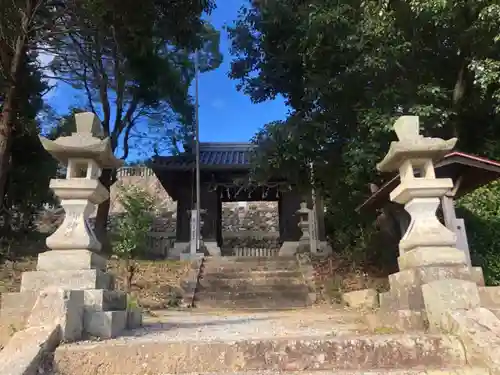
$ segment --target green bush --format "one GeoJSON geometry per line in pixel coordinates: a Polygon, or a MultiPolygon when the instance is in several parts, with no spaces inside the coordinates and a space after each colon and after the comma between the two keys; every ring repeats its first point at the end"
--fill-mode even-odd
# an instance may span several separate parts
{"type": "Polygon", "coordinates": [[[130,291],[132,280],[136,270],[136,266],[132,261],[145,251],[148,244],[148,233],[151,229],[153,222],[153,212],[155,205],[155,200],[148,192],[140,187],[133,185],[120,188],[118,199],[123,207],[125,212],[118,220],[116,234],[116,240],[113,245],[113,253],[119,258],[125,260],[125,265],[127,272],[127,280],[126,285],[127,291],[130,291]]]}
{"type": "Polygon", "coordinates": [[[459,199],[457,206],[457,216],[464,219],[467,233],[472,263],[483,268],[485,278],[487,285],[500,285],[500,181],[495,181],[474,191],[459,199]]]}

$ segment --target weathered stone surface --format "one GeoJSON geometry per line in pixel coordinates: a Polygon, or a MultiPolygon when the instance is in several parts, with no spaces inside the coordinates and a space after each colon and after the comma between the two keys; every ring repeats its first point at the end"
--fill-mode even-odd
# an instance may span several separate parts
{"type": "Polygon", "coordinates": [[[440,265],[454,265],[458,266],[467,264],[464,252],[461,251],[453,247],[418,247],[420,248],[415,248],[401,255],[398,259],[399,269],[404,270],[410,268],[440,265]]]}
{"type": "Polygon", "coordinates": [[[127,295],[124,291],[119,291],[99,289],[91,289],[87,290],[84,290],[84,295],[85,309],[91,311],[103,311],[118,310],[122,310],[126,309],[127,305],[127,295]]]}
{"type": "Polygon", "coordinates": [[[481,304],[482,307],[500,308],[500,287],[495,287],[492,286],[488,287],[478,287],[481,304]]]}
{"type": "Polygon", "coordinates": [[[373,289],[363,289],[365,290],[351,291],[353,292],[344,293],[342,297],[345,304],[351,307],[356,308],[375,308],[379,306],[379,299],[378,292],[373,289]]]}
{"type": "Polygon", "coordinates": [[[24,320],[28,318],[31,313],[33,307],[38,297],[39,293],[38,291],[28,291],[24,292],[4,293],[1,294],[2,301],[0,313],[0,319],[6,319],[10,316],[15,316],[24,320]]]}
{"type": "Polygon", "coordinates": [[[446,320],[446,315],[448,311],[460,309],[472,309],[480,306],[480,298],[477,285],[473,282],[460,280],[443,280],[432,282],[422,286],[422,291],[424,299],[425,307],[430,328],[439,330],[445,328],[446,320]]]}
{"type": "Polygon", "coordinates": [[[444,326],[451,332],[457,334],[463,342],[467,352],[467,356],[469,363],[479,366],[483,366],[488,367],[492,375],[496,375],[500,374],[500,320],[490,311],[484,308],[476,308],[468,310],[449,310],[446,312],[444,326]]]}
{"type": "Polygon", "coordinates": [[[88,270],[72,270],[50,271],[38,271],[26,272],[22,274],[21,287],[21,292],[33,290],[36,291],[53,286],[68,290],[101,289],[114,289],[114,279],[112,275],[96,269],[90,269],[88,270]]]}
{"type": "Polygon", "coordinates": [[[79,340],[82,336],[83,326],[82,327],[83,320],[84,300],[83,291],[71,290],[65,290],[54,288],[48,288],[40,292],[40,293],[34,305],[31,313],[27,321],[27,327],[52,327],[60,324],[61,338],[68,342],[79,340]]]}
{"type": "Polygon", "coordinates": [[[454,265],[450,266],[442,265],[431,265],[433,266],[411,268],[402,270],[393,274],[389,275],[389,281],[391,288],[405,288],[408,286],[414,286],[428,283],[434,281],[447,279],[472,280],[471,269],[465,265],[454,265]]]}
{"type": "Polygon", "coordinates": [[[459,339],[438,335],[376,335],[345,338],[341,337],[292,339],[257,340],[220,342],[166,342],[138,340],[126,342],[93,343],[75,346],[63,346],[56,349],[55,360],[60,375],[74,375],[87,374],[102,375],[126,373],[131,375],[169,373],[225,372],[230,373],[249,370],[298,371],[308,370],[346,370],[350,369],[365,370],[376,368],[385,368],[402,369],[424,364],[430,367],[457,366],[466,365],[465,353],[459,339]]]}
{"type": "Polygon", "coordinates": [[[481,267],[471,267],[471,273],[472,281],[473,281],[479,286],[485,286],[483,271],[481,267]]]}
{"type": "Polygon", "coordinates": [[[380,329],[383,333],[385,329],[404,332],[405,331],[424,331],[427,329],[428,325],[426,314],[424,311],[405,310],[400,309],[391,311],[387,310],[383,310],[364,315],[364,319],[369,328],[376,331],[380,329]]]}
{"type": "Polygon", "coordinates": [[[113,338],[118,336],[127,326],[127,322],[128,314],[126,310],[120,311],[85,311],[83,321],[85,333],[89,335],[104,338],[113,338]]]}
{"type": "Polygon", "coordinates": [[[310,295],[311,289],[305,280],[296,257],[285,257],[265,258],[224,257],[222,258],[206,258],[203,264],[198,288],[194,297],[195,306],[199,307],[224,308],[250,308],[269,309],[274,308],[283,309],[308,306],[316,299],[310,295]],[[295,280],[286,284],[277,284],[275,280],[284,277],[288,280],[295,280]],[[255,278],[258,282],[254,283],[255,278]]]}
{"type": "Polygon", "coordinates": [[[49,325],[42,327],[31,327],[15,333],[5,348],[0,351],[0,374],[5,375],[37,375],[39,366],[44,354],[55,350],[61,340],[60,325],[49,325]]]}
{"type": "Polygon", "coordinates": [[[141,308],[139,307],[129,307],[127,311],[127,328],[130,329],[135,329],[141,327],[143,323],[143,312],[141,308]]]}
{"type": "Polygon", "coordinates": [[[98,269],[104,271],[106,270],[106,266],[107,260],[99,254],[86,250],[54,250],[50,251],[47,251],[38,255],[37,270],[42,271],[78,270],[93,269],[98,269]]]}
{"type": "MultiPolygon", "coordinates": [[[[413,369],[396,369],[358,370],[335,371],[334,375],[491,375],[488,370],[476,367],[458,368],[451,367],[444,369],[425,369],[421,368],[413,369]]],[[[276,371],[263,370],[260,371],[231,372],[231,375],[276,375],[276,371]]],[[[290,375],[332,375],[332,371],[323,371],[305,370],[307,371],[292,372],[294,373],[286,372],[290,375]]],[[[205,373],[202,375],[221,375],[218,373],[205,373]]],[[[175,375],[173,374],[164,374],[167,375],[175,375]]]]}

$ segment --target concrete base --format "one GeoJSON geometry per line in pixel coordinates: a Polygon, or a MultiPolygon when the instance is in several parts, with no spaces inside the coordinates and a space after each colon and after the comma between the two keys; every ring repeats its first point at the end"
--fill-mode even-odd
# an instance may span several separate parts
{"type": "Polygon", "coordinates": [[[187,253],[181,253],[180,256],[180,260],[183,261],[194,261],[203,259],[204,255],[203,253],[193,253],[195,254],[187,253]]]}
{"type": "Polygon", "coordinates": [[[98,254],[87,250],[50,250],[38,255],[37,270],[42,271],[78,270],[98,269],[102,271],[106,271],[107,259],[98,254]]]}
{"type": "Polygon", "coordinates": [[[329,243],[326,241],[321,241],[319,245],[319,251],[317,252],[318,256],[320,253],[321,255],[332,254],[333,250],[329,243]]]}
{"type": "Polygon", "coordinates": [[[281,256],[292,256],[296,254],[299,246],[299,242],[285,241],[282,245],[279,251],[278,255],[281,256]]]}
{"type": "Polygon", "coordinates": [[[84,314],[84,332],[89,335],[101,338],[112,338],[118,336],[127,326],[128,313],[125,309],[121,311],[86,311],[84,314]]]}
{"type": "Polygon", "coordinates": [[[171,250],[170,248],[168,255],[168,259],[179,260],[182,253],[187,250],[189,246],[189,242],[175,242],[174,246],[171,250]]]}
{"type": "Polygon", "coordinates": [[[220,248],[215,241],[204,241],[204,244],[210,256],[221,256],[221,250],[220,248]]]}
{"type": "Polygon", "coordinates": [[[473,270],[466,265],[452,265],[446,266],[435,266],[419,267],[403,270],[389,276],[390,291],[385,293],[380,293],[380,303],[381,309],[385,311],[404,310],[408,310],[419,311],[425,309],[424,299],[422,293],[422,285],[441,280],[459,280],[470,281],[476,279],[480,283],[483,279],[478,277],[479,274],[476,268],[473,270]]]}
{"type": "Polygon", "coordinates": [[[143,320],[142,309],[138,307],[132,307],[127,310],[127,329],[133,329],[140,328],[143,324],[143,320]]]}
{"type": "Polygon", "coordinates": [[[127,308],[127,293],[120,291],[97,289],[92,290],[84,290],[84,305],[86,311],[101,311],[124,310],[127,308]]]}
{"type": "Polygon", "coordinates": [[[104,272],[96,269],[84,269],[82,270],[70,270],[48,271],[38,271],[26,272],[22,274],[21,285],[21,292],[28,291],[38,291],[50,287],[58,287],[67,290],[104,289],[114,289],[114,279],[113,275],[104,272]]]}
{"type": "MultiPolygon", "coordinates": [[[[125,292],[114,290],[114,276],[106,272],[106,259],[99,255],[86,250],[64,250],[60,251],[48,251],[39,255],[39,260],[36,271],[23,273],[21,281],[21,293],[7,293],[2,298],[2,317],[18,315],[24,320],[30,315],[41,290],[48,288],[55,288],[73,293],[80,293],[82,298],[82,313],[79,319],[83,328],[83,334],[104,338],[116,337],[126,327],[129,316],[127,309],[127,296],[125,292]]],[[[142,318],[141,314],[134,311],[133,318],[134,326],[142,318]]]]}
{"type": "Polygon", "coordinates": [[[399,269],[403,270],[411,268],[438,265],[467,265],[467,261],[464,252],[461,251],[454,247],[417,247],[400,255],[398,261],[399,269]]]}

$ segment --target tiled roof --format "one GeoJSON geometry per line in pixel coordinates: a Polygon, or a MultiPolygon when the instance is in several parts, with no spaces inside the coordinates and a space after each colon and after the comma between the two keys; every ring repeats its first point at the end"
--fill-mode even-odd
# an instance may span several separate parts
{"type": "MultiPolygon", "coordinates": [[[[250,167],[250,163],[251,153],[254,146],[249,143],[200,143],[200,168],[209,169],[230,168],[228,169],[242,168],[246,169],[250,167]]],[[[153,158],[152,163],[152,168],[170,169],[177,170],[186,170],[194,168],[195,164],[195,153],[185,153],[177,156],[158,156],[153,158]]]]}

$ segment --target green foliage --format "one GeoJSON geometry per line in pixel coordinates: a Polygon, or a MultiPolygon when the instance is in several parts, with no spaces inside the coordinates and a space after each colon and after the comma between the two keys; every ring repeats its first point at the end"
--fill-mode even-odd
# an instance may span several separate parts
{"type": "Polygon", "coordinates": [[[468,237],[469,247],[471,251],[471,258],[474,265],[482,266],[485,278],[488,285],[500,285],[500,181],[497,180],[470,193],[459,200],[458,206],[457,215],[464,218],[468,237]]]}
{"type": "Polygon", "coordinates": [[[500,105],[498,86],[500,51],[498,43],[499,18],[494,16],[499,8],[498,2],[484,1],[387,1],[269,0],[265,2],[253,2],[242,9],[237,21],[229,30],[232,40],[233,61],[230,76],[239,82],[239,88],[257,103],[282,95],[292,111],[285,121],[268,124],[257,135],[255,141],[260,145],[255,169],[265,175],[284,175],[300,186],[309,183],[308,163],[314,163],[314,175],[311,182],[325,195],[329,218],[330,239],[337,250],[358,247],[359,238],[364,238],[374,216],[356,214],[354,209],[370,195],[369,183],[379,184],[388,177],[376,174],[375,164],[381,160],[395,136],[391,129],[394,119],[403,114],[419,115],[423,134],[445,138],[458,137],[460,150],[491,157],[500,156],[500,117],[498,111],[492,110],[500,105]]]}
{"type": "Polygon", "coordinates": [[[122,259],[132,259],[138,257],[145,249],[147,245],[147,237],[153,222],[153,212],[155,205],[154,198],[146,191],[140,187],[133,185],[122,187],[119,193],[119,201],[125,210],[124,215],[120,217],[117,227],[117,240],[113,247],[115,255],[122,259]]]}

